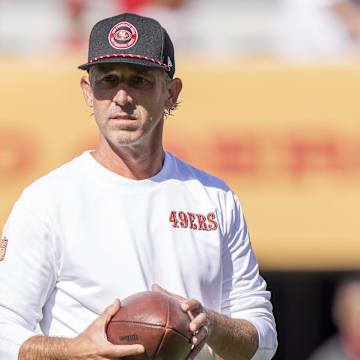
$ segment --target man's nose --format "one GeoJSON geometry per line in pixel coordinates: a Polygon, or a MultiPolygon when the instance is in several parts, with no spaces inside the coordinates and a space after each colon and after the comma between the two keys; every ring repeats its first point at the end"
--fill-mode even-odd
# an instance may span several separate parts
{"type": "Polygon", "coordinates": [[[117,92],[114,97],[114,102],[120,106],[124,106],[130,103],[132,103],[132,99],[130,95],[129,94],[128,89],[125,87],[121,87],[117,92]]]}

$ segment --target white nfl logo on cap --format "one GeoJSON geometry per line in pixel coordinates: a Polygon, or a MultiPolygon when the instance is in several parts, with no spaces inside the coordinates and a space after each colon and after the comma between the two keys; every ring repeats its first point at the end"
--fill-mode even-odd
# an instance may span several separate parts
{"type": "Polygon", "coordinates": [[[168,55],[167,63],[169,67],[173,67],[173,64],[169,56],[168,55]]]}

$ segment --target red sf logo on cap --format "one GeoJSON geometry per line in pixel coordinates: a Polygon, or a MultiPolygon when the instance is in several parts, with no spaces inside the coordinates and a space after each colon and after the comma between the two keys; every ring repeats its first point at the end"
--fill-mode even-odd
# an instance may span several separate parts
{"type": "Polygon", "coordinates": [[[129,31],[125,30],[120,30],[116,32],[114,36],[115,40],[120,41],[126,42],[130,40],[131,38],[131,33],[129,31]]]}
{"type": "Polygon", "coordinates": [[[111,46],[117,49],[128,49],[135,45],[137,41],[138,37],[138,33],[136,28],[131,24],[127,22],[120,22],[114,26],[111,30],[109,34],[109,42],[111,46]]]}

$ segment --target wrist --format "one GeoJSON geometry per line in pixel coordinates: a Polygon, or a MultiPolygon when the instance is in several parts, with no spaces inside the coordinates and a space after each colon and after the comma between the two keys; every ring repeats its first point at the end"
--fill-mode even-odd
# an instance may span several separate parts
{"type": "Polygon", "coordinates": [[[64,358],[60,360],[76,360],[78,359],[77,355],[78,355],[76,350],[78,349],[78,340],[76,336],[75,338],[63,339],[64,340],[63,344],[63,348],[64,358]]]}
{"type": "Polygon", "coordinates": [[[205,325],[206,325],[208,332],[208,339],[210,339],[213,335],[216,330],[216,315],[214,311],[207,309],[205,309],[206,315],[206,321],[205,325]]]}
{"type": "Polygon", "coordinates": [[[84,338],[85,334],[81,334],[73,338],[69,338],[65,339],[64,347],[64,352],[65,356],[63,360],[77,360],[86,359],[90,356],[91,350],[91,346],[89,346],[89,342],[88,342],[86,337],[84,338]]]}

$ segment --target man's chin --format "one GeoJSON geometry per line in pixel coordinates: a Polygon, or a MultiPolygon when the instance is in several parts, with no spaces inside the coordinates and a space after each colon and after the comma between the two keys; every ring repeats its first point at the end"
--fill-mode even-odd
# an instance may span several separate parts
{"type": "Polygon", "coordinates": [[[138,144],[142,136],[138,134],[133,133],[131,134],[127,134],[127,136],[119,136],[115,139],[114,144],[116,144],[118,146],[127,146],[134,145],[138,144]]]}

